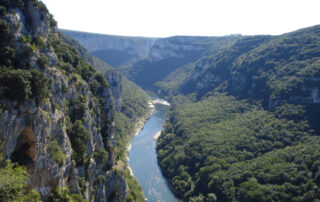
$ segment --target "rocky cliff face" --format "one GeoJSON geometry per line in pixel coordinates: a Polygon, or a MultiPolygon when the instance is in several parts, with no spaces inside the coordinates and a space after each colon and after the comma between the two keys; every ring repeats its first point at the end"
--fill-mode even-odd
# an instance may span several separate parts
{"type": "MultiPolygon", "coordinates": [[[[1,17],[1,24],[6,28],[8,36],[11,40],[5,45],[14,51],[7,63],[1,64],[1,74],[11,76],[1,77],[0,100],[1,107],[0,124],[0,136],[3,143],[2,150],[4,157],[27,167],[31,175],[30,185],[37,189],[45,202],[49,197],[54,197],[53,191],[58,188],[67,187],[71,193],[78,194],[91,201],[123,201],[126,197],[129,189],[124,176],[113,168],[116,163],[116,159],[114,151],[115,137],[113,125],[115,103],[111,90],[104,78],[100,75],[88,64],[81,60],[80,54],[75,49],[63,42],[60,38],[56,24],[42,3],[37,1],[14,1],[0,5],[5,11],[1,17]],[[14,89],[15,85],[27,94],[23,97],[10,94],[10,88],[14,89]],[[23,85],[18,86],[19,82],[14,81],[22,81],[23,85]],[[40,80],[42,85],[36,85],[40,80]]],[[[3,51],[5,47],[1,47],[1,57],[4,57],[3,51]]],[[[117,102],[120,98],[116,97],[117,102]]]]}
{"type": "Polygon", "coordinates": [[[122,86],[121,82],[123,78],[121,73],[115,70],[110,70],[105,73],[105,78],[106,78],[108,82],[111,87],[112,94],[115,101],[115,107],[118,111],[122,103],[122,86]]]}
{"type": "Polygon", "coordinates": [[[149,53],[150,49],[153,45],[157,38],[133,37],[129,37],[98,34],[88,33],[73,31],[65,30],[61,30],[62,33],[78,41],[93,55],[99,58],[109,64],[116,67],[119,66],[124,66],[146,57],[149,53]]]}
{"type": "Polygon", "coordinates": [[[154,61],[163,60],[167,58],[173,57],[174,58],[185,58],[187,52],[192,52],[190,53],[196,54],[199,52],[200,54],[207,50],[209,45],[210,44],[203,43],[201,42],[206,42],[206,41],[211,39],[214,37],[194,37],[174,36],[176,37],[165,38],[156,40],[154,44],[151,48],[149,52],[148,57],[147,59],[150,61],[154,61]]]}

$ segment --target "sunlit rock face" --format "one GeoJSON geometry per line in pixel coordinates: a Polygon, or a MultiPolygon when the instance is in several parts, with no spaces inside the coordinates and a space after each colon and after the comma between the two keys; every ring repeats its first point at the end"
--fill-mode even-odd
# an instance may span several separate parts
{"type": "MultiPolygon", "coordinates": [[[[90,89],[89,83],[78,76],[71,78],[69,74],[61,69],[56,52],[48,42],[50,36],[59,37],[57,26],[51,24],[48,11],[30,2],[28,2],[24,11],[19,8],[12,9],[2,18],[8,23],[13,37],[12,46],[18,56],[28,46],[32,46],[22,40],[27,40],[28,36],[39,37],[44,44],[42,48],[32,48],[28,56],[19,61],[19,65],[42,73],[48,80],[48,96],[41,103],[32,98],[21,101],[14,101],[7,98],[1,98],[0,131],[0,139],[2,143],[2,152],[4,157],[26,167],[31,175],[29,184],[40,193],[42,200],[46,201],[51,192],[56,188],[68,187],[71,193],[78,193],[85,199],[92,201],[124,201],[129,189],[124,176],[113,168],[116,163],[115,153],[113,148],[115,140],[114,127],[115,100],[112,95],[112,89],[106,85],[96,90],[90,89]],[[79,110],[78,105],[73,102],[81,98],[84,106],[82,113],[81,121],[87,132],[88,140],[84,142],[86,149],[85,154],[87,158],[83,164],[76,164],[73,156],[75,152],[71,143],[72,139],[68,133],[67,128],[70,123],[69,114],[79,110]],[[53,141],[56,141],[64,156],[60,162],[56,160],[49,148],[53,141]],[[100,161],[94,156],[102,149],[107,151],[105,161],[100,161]],[[39,66],[39,57],[45,57],[47,66],[39,66]],[[100,100],[97,100],[97,93],[100,100]],[[28,18],[28,24],[25,23],[28,18]]],[[[121,76],[115,73],[112,77],[115,83],[121,76]]],[[[116,95],[116,101],[120,102],[118,92],[114,91],[116,95]]],[[[0,96],[4,96],[4,91],[0,88],[0,96]]]]}

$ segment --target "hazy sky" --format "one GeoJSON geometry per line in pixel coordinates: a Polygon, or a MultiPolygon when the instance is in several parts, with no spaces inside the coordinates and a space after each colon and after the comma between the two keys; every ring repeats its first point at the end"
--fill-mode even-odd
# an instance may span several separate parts
{"type": "Polygon", "coordinates": [[[177,35],[187,35],[218,36],[232,34],[241,34],[245,35],[262,34],[280,34],[313,25],[320,24],[320,0],[43,0],[49,10],[54,16],[58,23],[59,28],[74,30],[108,34],[131,36],[140,36],[163,37],[177,35]]]}

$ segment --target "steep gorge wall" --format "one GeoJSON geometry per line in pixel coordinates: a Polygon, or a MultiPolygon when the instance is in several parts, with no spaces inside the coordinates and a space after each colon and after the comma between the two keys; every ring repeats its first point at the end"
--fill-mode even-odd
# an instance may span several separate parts
{"type": "MultiPolygon", "coordinates": [[[[113,124],[115,103],[111,91],[103,77],[98,74],[90,65],[82,61],[78,52],[73,48],[65,43],[61,39],[55,22],[41,2],[24,0],[5,3],[0,6],[5,8],[5,12],[1,17],[1,23],[9,29],[8,34],[13,39],[5,46],[14,50],[14,55],[8,59],[8,64],[1,64],[1,75],[11,75],[13,79],[27,79],[21,87],[29,94],[22,99],[16,99],[17,95],[8,96],[11,91],[11,83],[6,83],[8,77],[1,77],[0,100],[1,107],[0,122],[0,136],[3,143],[2,151],[5,158],[26,166],[31,176],[30,185],[40,192],[42,200],[46,201],[51,193],[58,188],[68,187],[71,193],[75,193],[91,201],[124,201],[130,190],[126,182],[124,175],[115,170],[116,158],[114,151],[115,141],[115,136],[113,124]],[[39,100],[36,93],[39,88],[47,91],[39,100]],[[43,85],[34,87],[34,79],[40,77],[43,85]]],[[[1,47],[2,52],[5,47],[1,47]]],[[[18,84],[13,82],[13,86],[18,84]]]]}

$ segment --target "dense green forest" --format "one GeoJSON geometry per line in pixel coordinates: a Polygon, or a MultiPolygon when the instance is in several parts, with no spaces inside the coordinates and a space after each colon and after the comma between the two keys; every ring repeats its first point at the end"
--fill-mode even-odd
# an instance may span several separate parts
{"type": "Polygon", "coordinates": [[[259,104],[254,104],[244,100],[238,100],[234,97],[223,94],[215,94],[196,102],[192,102],[190,98],[181,97],[174,99],[165,128],[157,144],[159,162],[165,174],[169,177],[172,188],[180,197],[190,201],[309,201],[319,199],[320,181],[320,137],[314,135],[307,122],[300,118],[304,112],[304,107],[287,104],[280,105],[274,112],[265,111],[259,104]]]}
{"type": "Polygon", "coordinates": [[[242,37],[237,41],[211,53],[195,62],[185,65],[173,72],[162,81],[155,84],[160,88],[158,92],[173,102],[162,135],[157,143],[158,159],[164,173],[169,179],[171,186],[176,193],[186,201],[317,201],[320,197],[320,163],[319,97],[320,25],[277,36],[256,36],[242,37]]]}

